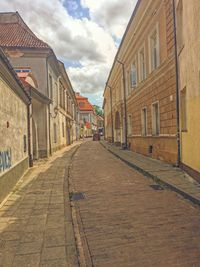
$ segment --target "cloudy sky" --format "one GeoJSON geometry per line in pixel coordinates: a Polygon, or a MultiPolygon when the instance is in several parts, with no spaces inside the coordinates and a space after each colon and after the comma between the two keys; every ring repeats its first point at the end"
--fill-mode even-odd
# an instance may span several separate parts
{"type": "Polygon", "coordinates": [[[120,42],[137,0],[128,0],[124,1],[120,0],[48,0],[44,1],[40,0],[28,0],[24,1],[18,0],[0,0],[0,12],[9,11],[18,11],[24,20],[36,35],[48,43],[54,50],[58,58],[64,62],[69,76],[75,91],[79,91],[83,94],[89,97],[92,103],[102,106],[102,96],[107,78],[120,42]]]}

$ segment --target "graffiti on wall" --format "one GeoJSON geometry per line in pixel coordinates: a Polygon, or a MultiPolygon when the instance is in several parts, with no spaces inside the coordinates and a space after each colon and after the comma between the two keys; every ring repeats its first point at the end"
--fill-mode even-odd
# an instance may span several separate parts
{"type": "Polygon", "coordinates": [[[11,167],[12,163],[11,162],[11,149],[7,149],[9,150],[1,151],[0,152],[0,173],[3,172],[11,167]]]}

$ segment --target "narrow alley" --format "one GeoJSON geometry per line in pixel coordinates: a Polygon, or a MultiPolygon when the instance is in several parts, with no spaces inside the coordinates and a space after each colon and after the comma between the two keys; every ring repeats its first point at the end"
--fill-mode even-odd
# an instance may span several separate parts
{"type": "Polygon", "coordinates": [[[170,190],[161,190],[155,191],[150,187],[154,182],[135,171],[108,152],[100,145],[100,144],[90,142],[81,146],[74,158],[72,172],[71,170],[73,185],[76,191],[84,193],[86,199],[76,201],[76,205],[84,233],[80,233],[86,240],[87,247],[86,254],[90,253],[91,259],[91,266],[100,267],[122,267],[135,266],[139,267],[164,266],[181,266],[196,267],[200,266],[200,217],[199,208],[195,207],[189,202],[170,190]]]}
{"type": "Polygon", "coordinates": [[[133,170],[106,150],[99,142],[88,141],[81,144],[77,143],[73,146],[56,153],[51,159],[41,162],[24,176],[0,208],[0,266],[34,267],[55,266],[63,267],[74,266],[114,267],[143,266],[191,266],[196,267],[200,266],[200,217],[199,208],[170,190],[155,190],[150,186],[155,184],[152,180],[133,170]]]}

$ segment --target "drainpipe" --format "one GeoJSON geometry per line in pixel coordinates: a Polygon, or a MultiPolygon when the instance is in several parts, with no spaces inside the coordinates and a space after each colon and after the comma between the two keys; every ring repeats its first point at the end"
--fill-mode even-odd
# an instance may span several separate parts
{"type": "MultiPolygon", "coordinates": [[[[51,117],[50,110],[50,102],[48,105],[48,114],[49,130],[48,134],[49,140],[49,152],[50,156],[52,155],[52,151],[51,140],[51,126],[50,115],[51,117]]],[[[49,83],[48,79],[49,77],[48,68],[48,64],[49,54],[46,61],[47,77],[47,89],[48,97],[50,97],[49,90],[49,83]]]]}
{"type": "Polygon", "coordinates": [[[32,116],[32,114],[30,114],[30,110],[32,106],[32,101],[31,99],[27,106],[28,122],[28,147],[29,163],[29,167],[33,167],[33,156],[31,152],[31,125],[30,121],[32,116]]]}
{"type": "Polygon", "coordinates": [[[125,72],[124,63],[120,61],[117,59],[115,60],[122,66],[123,78],[123,83],[124,99],[124,125],[125,139],[125,143],[123,147],[125,149],[129,148],[128,147],[127,134],[127,112],[126,97],[126,87],[125,72]]]}
{"type": "Polygon", "coordinates": [[[177,162],[177,166],[180,166],[181,158],[181,151],[180,134],[180,105],[179,88],[179,64],[178,57],[177,40],[176,23],[176,15],[175,0],[173,0],[173,11],[174,29],[174,33],[175,51],[175,60],[176,78],[176,103],[177,121],[177,141],[178,151],[177,162]]]}
{"type": "Polygon", "coordinates": [[[112,143],[114,143],[114,134],[113,119],[113,114],[112,99],[112,89],[108,84],[107,86],[110,90],[110,99],[111,113],[111,124],[112,138],[112,143]]]}

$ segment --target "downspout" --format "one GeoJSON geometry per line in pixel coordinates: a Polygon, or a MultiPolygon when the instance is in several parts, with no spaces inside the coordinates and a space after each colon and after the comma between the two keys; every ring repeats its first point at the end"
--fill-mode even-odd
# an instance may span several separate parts
{"type": "Polygon", "coordinates": [[[111,112],[111,124],[112,138],[112,143],[114,143],[114,133],[113,118],[113,114],[112,99],[112,88],[110,87],[109,86],[110,90],[110,98],[111,112]]]}
{"type": "Polygon", "coordinates": [[[126,87],[125,72],[124,63],[123,63],[117,59],[116,60],[120,65],[121,63],[123,74],[123,84],[124,100],[124,127],[125,125],[124,129],[125,133],[124,131],[125,137],[125,143],[123,147],[123,149],[127,149],[128,148],[127,133],[127,111],[126,96],[126,87]]]}
{"type": "Polygon", "coordinates": [[[30,127],[31,129],[31,125],[30,121],[32,116],[32,114],[30,114],[30,110],[32,106],[32,99],[30,99],[30,101],[27,106],[28,122],[28,147],[29,163],[29,167],[33,167],[33,156],[31,152],[31,131],[30,127]]]}
{"type": "Polygon", "coordinates": [[[177,143],[178,149],[177,162],[177,166],[180,166],[181,158],[181,151],[180,134],[180,105],[179,88],[179,63],[178,58],[177,41],[176,23],[176,15],[175,0],[173,0],[173,11],[174,29],[174,33],[175,51],[175,60],[176,78],[176,104],[177,122],[177,143]]]}
{"type": "MultiPolygon", "coordinates": [[[[52,151],[51,138],[51,126],[50,115],[51,117],[50,112],[50,102],[48,105],[48,114],[49,130],[49,134],[48,132],[49,138],[49,150],[50,156],[52,155],[52,151]]],[[[49,91],[49,82],[48,80],[49,76],[48,69],[48,64],[49,54],[46,61],[47,77],[47,89],[48,97],[50,96],[49,91]]]]}
{"type": "MultiPolygon", "coordinates": [[[[111,113],[111,136],[112,134],[111,138],[111,142],[114,143],[114,133],[113,118],[113,114],[112,99],[112,90],[111,85],[110,87],[107,83],[106,85],[110,90],[110,99],[111,113]]],[[[104,122],[105,120],[105,115],[104,117],[104,122]]],[[[104,123],[104,128],[105,126],[105,121],[104,123]]]]}

